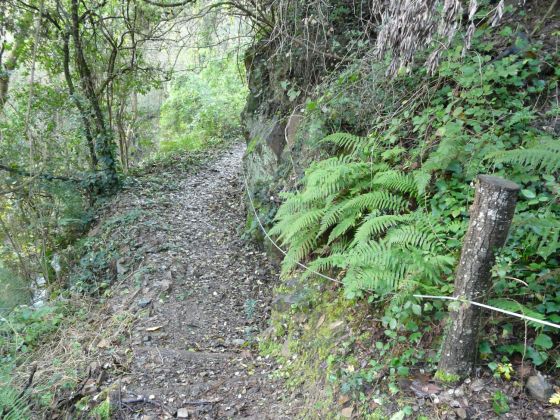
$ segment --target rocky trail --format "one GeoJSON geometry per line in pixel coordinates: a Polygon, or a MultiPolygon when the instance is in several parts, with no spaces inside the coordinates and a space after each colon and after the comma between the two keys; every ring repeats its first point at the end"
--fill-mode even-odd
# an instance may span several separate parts
{"type": "Polygon", "coordinates": [[[271,298],[271,288],[277,273],[275,266],[255,245],[241,238],[245,217],[241,169],[244,145],[238,144],[222,151],[198,168],[185,173],[176,165],[154,177],[138,178],[124,190],[109,212],[115,216],[137,215],[133,227],[123,235],[121,254],[126,256],[117,262],[118,280],[105,307],[110,316],[120,315],[119,332],[96,341],[96,347],[111,357],[109,372],[103,380],[105,388],[110,385],[112,402],[117,408],[114,418],[148,419],[165,418],[240,418],[271,419],[294,418],[296,403],[286,400],[282,387],[272,376],[273,362],[258,355],[256,337],[266,324],[271,298]]]}

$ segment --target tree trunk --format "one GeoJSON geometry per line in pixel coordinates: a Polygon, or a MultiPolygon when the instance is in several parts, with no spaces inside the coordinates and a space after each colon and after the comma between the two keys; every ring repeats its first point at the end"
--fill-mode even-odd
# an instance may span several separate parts
{"type": "Polygon", "coordinates": [[[519,186],[512,182],[494,176],[478,175],[474,202],[470,210],[471,217],[455,279],[455,296],[459,298],[460,306],[456,311],[452,311],[438,369],[438,376],[442,379],[454,380],[467,376],[472,372],[478,348],[478,335],[480,324],[481,309],[466,302],[460,302],[461,298],[482,303],[491,287],[491,269],[495,261],[495,252],[505,244],[514,213],[519,186]]]}
{"type": "Polygon", "coordinates": [[[113,146],[113,136],[111,132],[107,127],[99,99],[97,95],[91,70],[86,60],[81,40],[80,27],[80,22],[78,10],[79,5],[77,0],[71,0],[71,30],[74,43],[76,65],[80,78],[83,90],[91,108],[95,131],[95,151],[103,172],[104,178],[100,186],[101,190],[101,194],[111,193],[115,190],[118,184],[117,167],[114,155],[113,146]]]}
{"type": "MultiPolygon", "coordinates": [[[[14,71],[17,65],[18,56],[14,53],[10,53],[4,63],[0,62],[0,112],[2,111],[6,103],[9,89],[10,81],[10,74],[14,71]]],[[[21,41],[15,44],[15,48],[21,48],[21,41]]]]}
{"type": "Polygon", "coordinates": [[[63,37],[63,67],[65,78],[70,96],[74,102],[80,114],[84,128],[87,143],[89,151],[90,161],[92,171],[97,170],[98,161],[95,149],[95,142],[92,134],[92,130],[89,118],[79,98],[76,94],[70,70],[69,61],[70,63],[69,34],[65,33],[63,37]]]}
{"type": "MultiPolygon", "coordinates": [[[[0,112],[2,111],[7,100],[7,96],[8,92],[9,84],[10,79],[7,73],[3,74],[0,74],[0,112]]],[[[0,69],[1,73],[2,69],[0,69]]]]}
{"type": "MultiPolygon", "coordinates": [[[[7,101],[7,97],[10,83],[10,74],[17,68],[19,56],[18,52],[21,50],[26,38],[27,31],[22,31],[22,33],[15,37],[15,43],[12,47],[12,49],[4,59],[0,53],[0,112],[2,112],[7,101]]],[[[2,50],[5,48],[2,45],[2,50]]]]}

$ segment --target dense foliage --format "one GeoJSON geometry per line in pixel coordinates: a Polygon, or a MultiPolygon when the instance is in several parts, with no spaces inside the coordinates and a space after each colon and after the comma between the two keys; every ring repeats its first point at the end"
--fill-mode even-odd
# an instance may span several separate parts
{"type": "MultiPolygon", "coordinates": [[[[290,250],[283,263],[286,271],[293,269],[296,262],[309,260],[311,269],[329,272],[342,278],[346,295],[353,299],[370,291],[369,301],[387,300],[384,324],[390,329],[406,333],[410,320],[416,320],[408,331],[416,336],[422,309],[428,319],[435,303],[418,301],[410,296],[415,292],[446,296],[452,294],[453,270],[458,258],[468,219],[468,208],[473,196],[472,182],[478,173],[492,173],[512,180],[523,186],[509,240],[499,256],[493,273],[494,283],[490,303],[495,306],[555,322],[560,321],[558,286],[560,259],[560,217],[558,171],[560,167],[560,147],[552,123],[558,114],[558,106],[553,99],[558,87],[558,53],[544,50],[540,44],[527,45],[521,53],[493,61],[490,52],[513,34],[507,26],[498,35],[492,29],[478,29],[473,38],[473,51],[463,58],[460,43],[444,54],[438,74],[428,78],[423,67],[400,76],[387,85],[377,84],[373,95],[384,99],[383,113],[391,115],[390,120],[374,114],[367,138],[340,133],[328,136],[320,142],[333,144],[337,155],[315,163],[307,170],[300,191],[288,194],[277,215],[277,223],[273,231],[290,250]],[[408,90],[408,96],[393,95],[408,90]]],[[[514,335],[516,320],[497,318],[481,348],[483,357],[493,359],[492,352],[504,355],[525,354],[539,367],[550,357],[558,364],[558,355],[550,351],[558,332],[548,327],[536,327],[526,347],[522,336],[514,335]]],[[[359,68],[349,68],[317,101],[307,102],[310,118],[326,120],[335,125],[350,126],[357,113],[347,112],[349,99],[340,95],[341,84],[362,84],[359,68]]]]}
{"type": "MultiPolygon", "coordinates": [[[[414,293],[448,296],[453,292],[453,277],[466,228],[476,174],[489,173],[510,179],[523,186],[510,236],[494,267],[490,305],[560,324],[560,147],[558,141],[558,87],[560,56],[550,43],[531,40],[517,20],[526,15],[524,9],[489,0],[371,1],[358,4],[350,1],[192,2],[43,0],[39,2],[7,1],[0,3],[0,292],[0,329],[0,417],[28,417],[25,392],[13,392],[11,375],[68,317],[70,291],[102,298],[117,279],[123,246],[113,235],[135,233],[141,214],[135,211],[99,224],[99,238],[81,237],[94,219],[94,213],[120,185],[134,186],[126,174],[152,153],[200,149],[241,137],[240,115],[247,92],[235,53],[245,52],[242,33],[249,32],[252,45],[245,64],[253,82],[244,116],[281,121],[303,109],[305,138],[275,153],[279,163],[288,152],[291,166],[282,177],[298,179],[298,166],[310,164],[296,191],[286,192],[272,231],[288,249],[282,268],[291,274],[301,262],[342,282],[344,297],[335,288],[316,298],[324,314],[318,336],[331,334],[330,327],[358,307],[375,313],[378,330],[347,340],[339,353],[320,354],[333,381],[340,380],[342,393],[361,395],[362,385],[390,373],[389,391],[398,392],[395,377],[409,375],[411,366],[431,371],[437,362],[442,326],[448,308],[441,302],[415,299],[414,293]],[[195,39],[185,60],[194,65],[179,72],[162,58],[162,45],[191,37],[195,39]],[[337,357],[357,342],[368,349],[369,362],[360,369],[336,369],[337,357]],[[29,283],[43,280],[58,303],[35,308],[29,305],[29,283]],[[316,143],[313,158],[295,156],[303,143],[316,143]],[[231,16],[220,22],[224,10],[231,16]]],[[[529,359],[540,371],[560,366],[558,330],[495,315],[489,317],[479,351],[482,360],[498,377],[511,378],[513,358],[529,359]]],[[[312,293],[325,290],[309,270],[302,275],[312,293]]],[[[497,414],[508,411],[505,394],[496,394],[493,403],[497,414]]],[[[542,28],[556,2],[550,2],[532,34],[542,28]]],[[[288,138],[288,130],[279,124],[273,140],[288,138]]],[[[45,388],[43,405],[50,404],[55,395],[45,388]]],[[[249,153],[258,150],[260,139],[252,139],[249,153]]],[[[63,385],[76,386],[76,371],[63,385]]],[[[556,44],[559,32],[550,33],[556,44]]]]}
{"type": "Polygon", "coordinates": [[[232,139],[239,138],[241,133],[240,128],[241,124],[240,117],[246,95],[246,91],[234,56],[220,61],[210,61],[200,72],[187,74],[177,77],[171,85],[169,96],[162,106],[160,121],[162,131],[161,148],[163,152],[181,149],[194,150],[232,139]]]}
{"type": "MultiPolygon", "coordinates": [[[[28,395],[19,391],[22,386],[15,373],[19,368],[23,371],[35,352],[60,329],[68,328],[74,320],[71,308],[76,297],[85,294],[101,297],[116,278],[111,275],[122,250],[121,244],[106,239],[98,241],[83,236],[100,210],[120,187],[129,183],[126,176],[162,150],[166,152],[208,147],[220,142],[239,138],[239,115],[245,93],[231,49],[241,48],[235,40],[242,28],[237,16],[219,21],[218,13],[199,15],[200,8],[184,7],[172,10],[146,2],[46,0],[29,2],[9,1],[0,3],[0,402],[0,418],[24,418],[28,416],[28,395]],[[192,15],[202,22],[187,30],[177,23],[189,20],[192,15]],[[207,44],[224,48],[219,54],[210,54],[207,44]],[[178,60],[186,68],[175,72],[178,60]],[[169,56],[162,53],[164,44],[169,48],[169,56]],[[170,90],[163,83],[172,81],[170,90]]],[[[78,373],[75,369],[68,378],[55,377],[47,384],[34,384],[34,392],[41,394],[40,407],[50,406],[58,383],[67,388],[75,387],[78,373]]],[[[131,214],[122,220],[109,220],[106,225],[115,233],[122,229],[122,223],[133,223],[139,215],[131,214]]]]}

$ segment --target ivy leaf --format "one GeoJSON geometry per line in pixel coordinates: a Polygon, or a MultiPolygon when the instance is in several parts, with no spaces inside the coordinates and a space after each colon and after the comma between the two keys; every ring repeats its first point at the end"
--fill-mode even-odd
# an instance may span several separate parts
{"type": "Polygon", "coordinates": [[[300,91],[292,88],[292,89],[289,90],[287,94],[289,99],[289,100],[293,102],[301,93],[300,91]]]}
{"type": "Polygon", "coordinates": [[[534,345],[543,349],[547,350],[552,348],[553,347],[553,343],[551,337],[543,333],[542,333],[534,340],[534,345]]]}
{"type": "Polygon", "coordinates": [[[318,103],[311,101],[306,104],[306,110],[308,111],[312,111],[316,109],[317,108],[317,104],[318,103]]]}
{"type": "Polygon", "coordinates": [[[545,361],[547,357],[546,358],[546,353],[539,352],[534,349],[535,348],[529,347],[527,349],[527,354],[528,356],[532,361],[535,366],[538,366],[542,365],[545,361]]]}
{"type": "Polygon", "coordinates": [[[536,194],[532,191],[527,189],[523,189],[521,192],[524,197],[528,199],[532,199],[536,197],[536,194]]]}
{"type": "Polygon", "coordinates": [[[482,341],[479,347],[479,352],[483,355],[487,355],[485,356],[492,354],[492,350],[488,341],[484,340],[486,341],[482,341]]]}

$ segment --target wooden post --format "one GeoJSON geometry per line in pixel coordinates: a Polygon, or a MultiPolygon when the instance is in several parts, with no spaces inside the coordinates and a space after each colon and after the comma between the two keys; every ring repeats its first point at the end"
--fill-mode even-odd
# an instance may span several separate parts
{"type": "MultiPolygon", "coordinates": [[[[493,176],[479,175],[477,179],[474,203],[470,209],[470,222],[463,246],[460,261],[456,272],[454,296],[483,303],[491,286],[491,269],[495,261],[495,251],[505,244],[515,209],[519,187],[516,183],[493,176]]],[[[451,313],[436,377],[441,380],[454,381],[469,375],[472,371],[478,350],[478,335],[480,324],[481,308],[471,305],[466,302],[460,302],[459,308],[451,313]]]]}

